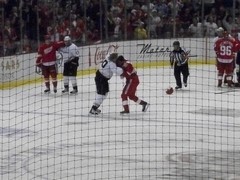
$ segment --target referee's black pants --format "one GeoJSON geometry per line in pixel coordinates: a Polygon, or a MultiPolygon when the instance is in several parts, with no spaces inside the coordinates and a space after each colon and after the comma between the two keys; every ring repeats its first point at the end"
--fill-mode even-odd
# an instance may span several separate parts
{"type": "Polygon", "coordinates": [[[182,88],[182,86],[181,73],[183,76],[183,83],[187,83],[187,80],[189,75],[189,71],[188,64],[186,64],[179,66],[175,65],[174,68],[174,74],[176,82],[176,85],[181,88],[182,88]]]}

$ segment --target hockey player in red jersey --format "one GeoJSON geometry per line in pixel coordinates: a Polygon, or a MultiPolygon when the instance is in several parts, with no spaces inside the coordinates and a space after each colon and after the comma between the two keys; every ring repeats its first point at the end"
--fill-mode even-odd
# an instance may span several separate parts
{"type": "Polygon", "coordinates": [[[44,93],[50,93],[50,77],[51,75],[53,86],[53,90],[55,94],[57,91],[57,75],[56,56],[56,52],[59,48],[64,46],[64,42],[53,42],[51,41],[51,37],[48,35],[46,35],[45,38],[45,43],[41,45],[38,49],[38,56],[36,61],[36,65],[41,68],[43,77],[44,77],[46,89],[45,88],[44,93]]]}
{"type": "Polygon", "coordinates": [[[240,87],[240,46],[239,48],[240,44],[240,33],[237,33],[236,36],[235,41],[236,39],[237,47],[237,51],[235,61],[236,74],[237,78],[237,82],[234,83],[235,87],[240,87]]]}
{"type": "MultiPolygon", "coordinates": [[[[230,38],[232,37],[229,33],[228,36],[222,27],[219,27],[217,30],[217,37],[215,37],[213,41],[214,43],[218,40],[222,38],[226,35],[230,38]]],[[[225,75],[223,79],[225,80],[223,80],[224,84],[227,84],[227,80],[226,77],[228,76],[225,75]]],[[[235,59],[232,61],[233,65],[233,71],[235,68],[235,59]]],[[[233,78],[233,73],[232,76],[232,85],[234,85],[233,78]]],[[[216,66],[218,64],[217,57],[216,58],[216,66]]]]}
{"type": "Polygon", "coordinates": [[[214,45],[214,49],[216,53],[217,59],[218,80],[218,87],[221,87],[224,73],[226,74],[226,78],[228,86],[231,87],[232,85],[232,77],[234,68],[234,64],[233,62],[235,58],[235,53],[237,49],[237,44],[234,38],[230,37],[229,36],[227,32],[224,32],[224,36],[221,38],[217,39],[214,45]]]}
{"type": "Polygon", "coordinates": [[[137,103],[141,105],[142,105],[142,111],[144,112],[148,109],[149,105],[148,103],[140,99],[135,95],[137,88],[137,87],[139,84],[139,79],[136,71],[133,66],[129,61],[125,60],[123,56],[119,56],[117,59],[117,66],[122,68],[123,70],[123,74],[120,76],[126,78],[126,84],[123,89],[121,96],[122,100],[122,104],[124,109],[125,110],[119,113],[123,114],[127,114],[131,111],[129,111],[128,99],[132,100],[137,103]]]}

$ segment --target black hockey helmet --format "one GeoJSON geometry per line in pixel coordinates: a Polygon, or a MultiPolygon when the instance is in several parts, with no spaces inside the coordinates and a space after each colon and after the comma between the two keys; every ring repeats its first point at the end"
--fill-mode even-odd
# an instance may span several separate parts
{"type": "Polygon", "coordinates": [[[119,67],[123,67],[122,66],[126,60],[125,59],[121,54],[120,57],[119,55],[116,61],[116,65],[119,67]]]}
{"type": "Polygon", "coordinates": [[[174,41],[173,44],[173,46],[180,46],[180,42],[178,41],[174,41]]]}

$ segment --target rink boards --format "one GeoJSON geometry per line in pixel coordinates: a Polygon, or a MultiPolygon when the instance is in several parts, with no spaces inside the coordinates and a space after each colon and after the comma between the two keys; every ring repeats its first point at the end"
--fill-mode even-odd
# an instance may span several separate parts
{"type": "MultiPolygon", "coordinates": [[[[152,67],[169,65],[169,54],[172,49],[172,45],[173,39],[158,39],[154,40],[149,40],[127,41],[114,42],[84,46],[79,46],[79,63],[78,74],[79,76],[94,73],[97,66],[105,57],[108,53],[115,52],[123,54],[126,59],[130,60],[134,63],[137,68],[148,68],[152,67]]],[[[0,66],[1,70],[0,75],[0,89],[6,89],[16,87],[21,85],[33,83],[41,81],[41,76],[35,73],[35,64],[37,53],[32,53],[30,54],[21,54],[13,56],[3,57],[0,58],[0,66]]],[[[213,50],[213,40],[205,38],[187,38],[183,39],[177,39],[180,41],[181,45],[186,52],[188,52],[190,59],[190,64],[210,64],[214,63],[215,54],[213,50]]],[[[58,60],[59,73],[59,77],[61,80],[62,65],[61,58],[61,54],[57,54],[58,60]]]]}

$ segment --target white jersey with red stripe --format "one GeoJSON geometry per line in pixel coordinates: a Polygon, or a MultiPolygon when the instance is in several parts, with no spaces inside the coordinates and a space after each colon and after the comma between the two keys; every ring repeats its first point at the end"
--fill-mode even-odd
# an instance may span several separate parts
{"type": "Polygon", "coordinates": [[[117,67],[116,65],[117,64],[109,60],[108,55],[103,62],[102,60],[102,62],[99,66],[99,71],[102,75],[108,79],[112,79],[111,78],[115,72],[116,75],[121,75],[123,72],[122,68],[117,67]]]}

